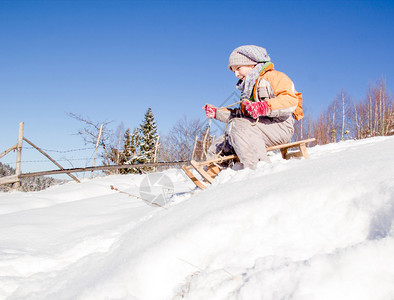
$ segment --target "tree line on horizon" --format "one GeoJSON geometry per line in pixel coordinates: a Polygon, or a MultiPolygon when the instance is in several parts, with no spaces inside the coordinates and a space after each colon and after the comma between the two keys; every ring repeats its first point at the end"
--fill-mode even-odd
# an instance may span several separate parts
{"type": "Polygon", "coordinates": [[[343,88],[340,92],[332,101],[325,110],[314,119],[312,115],[308,114],[300,121],[296,122],[295,127],[294,140],[300,140],[312,137],[316,139],[313,145],[320,145],[342,141],[350,139],[362,139],[370,137],[394,135],[394,114],[393,99],[386,89],[386,85],[383,80],[379,80],[376,84],[369,88],[364,99],[358,102],[352,100],[348,94],[343,88]]]}

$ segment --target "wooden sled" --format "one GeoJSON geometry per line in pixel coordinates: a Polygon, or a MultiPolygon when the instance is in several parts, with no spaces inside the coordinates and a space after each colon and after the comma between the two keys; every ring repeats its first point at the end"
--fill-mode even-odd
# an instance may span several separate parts
{"type": "MultiPolygon", "coordinates": [[[[198,172],[206,183],[211,184],[213,180],[219,173],[222,169],[219,164],[226,161],[231,160],[237,161],[238,157],[235,155],[229,155],[205,161],[198,162],[194,160],[191,160],[191,165],[189,166],[184,165],[182,168],[186,175],[194,182],[198,188],[205,189],[206,185],[193,174],[191,170],[194,169],[198,172]]],[[[299,158],[303,158],[307,159],[309,156],[307,151],[306,144],[310,142],[315,141],[315,138],[308,139],[299,141],[285,144],[269,147],[266,148],[267,152],[276,150],[280,150],[283,159],[299,158]],[[294,148],[299,149],[294,152],[288,153],[288,149],[294,148]]]]}

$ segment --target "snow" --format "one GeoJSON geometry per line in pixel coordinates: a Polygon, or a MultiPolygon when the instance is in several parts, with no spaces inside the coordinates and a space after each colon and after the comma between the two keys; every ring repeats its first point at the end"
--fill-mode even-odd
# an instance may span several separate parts
{"type": "Polygon", "coordinates": [[[26,193],[18,192],[0,194],[0,299],[247,299],[394,299],[394,293],[394,137],[380,137],[363,140],[343,142],[310,148],[310,159],[282,161],[279,154],[271,154],[272,164],[261,163],[256,170],[224,170],[207,190],[199,191],[179,170],[173,169],[161,174],[175,186],[165,205],[159,206],[149,205],[140,197],[139,190],[147,175],[117,175],[55,186],[43,191],[26,193]],[[112,190],[111,185],[119,190],[112,190]]]}

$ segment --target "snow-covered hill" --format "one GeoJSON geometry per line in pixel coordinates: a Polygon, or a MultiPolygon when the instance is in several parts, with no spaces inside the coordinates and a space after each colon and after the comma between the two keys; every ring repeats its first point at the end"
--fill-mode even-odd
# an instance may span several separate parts
{"type": "MultiPolygon", "coordinates": [[[[206,299],[394,299],[394,137],[382,137],[313,147],[308,160],[281,160],[278,154],[272,156],[272,164],[261,164],[256,170],[224,171],[206,191],[197,191],[181,171],[167,170],[163,178],[171,180],[175,191],[168,195],[170,202],[164,207],[151,206],[141,199],[110,189],[111,184],[123,192],[138,196],[142,184],[147,180],[146,176],[133,175],[113,176],[53,187],[41,192],[0,194],[0,299],[9,299],[206,299]]],[[[152,195],[158,191],[152,186],[152,195]]]]}

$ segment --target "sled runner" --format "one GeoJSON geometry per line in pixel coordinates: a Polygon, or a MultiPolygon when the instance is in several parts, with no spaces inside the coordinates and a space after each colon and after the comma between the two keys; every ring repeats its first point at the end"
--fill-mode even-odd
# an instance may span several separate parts
{"type": "MultiPolygon", "coordinates": [[[[198,188],[205,189],[206,185],[202,182],[193,174],[191,170],[194,169],[198,172],[206,183],[211,184],[213,180],[219,173],[223,167],[219,165],[229,160],[238,161],[238,157],[235,155],[229,155],[205,161],[198,162],[194,160],[191,160],[191,165],[189,166],[184,165],[182,168],[186,175],[195,183],[198,188]]],[[[267,152],[276,150],[280,150],[283,159],[299,158],[303,158],[307,159],[309,156],[307,151],[306,144],[310,142],[315,141],[315,138],[308,139],[299,141],[270,147],[266,148],[267,152]],[[289,148],[294,148],[298,149],[297,151],[288,153],[289,148]]]]}

